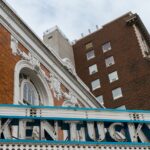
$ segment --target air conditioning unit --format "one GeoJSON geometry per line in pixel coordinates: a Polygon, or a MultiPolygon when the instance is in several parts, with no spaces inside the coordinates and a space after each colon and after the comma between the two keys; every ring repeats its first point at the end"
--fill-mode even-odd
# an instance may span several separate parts
{"type": "Polygon", "coordinates": [[[114,65],[113,64],[113,63],[109,63],[108,66],[114,65]]]}
{"type": "Polygon", "coordinates": [[[148,56],[150,55],[150,52],[148,51],[144,51],[144,53],[147,57],[148,56]]]}
{"type": "Polygon", "coordinates": [[[150,60],[150,51],[144,51],[144,58],[148,60],[150,60]]]}
{"type": "Polygon", "coordinates": [[[90,73],[93,74],[97,72],[95,70],[90,73]]]}
{"type": "Polygon", "coordinates": [[[117,80],[117,78],[113,78],[112,81],[113,82],[117,80]]]}

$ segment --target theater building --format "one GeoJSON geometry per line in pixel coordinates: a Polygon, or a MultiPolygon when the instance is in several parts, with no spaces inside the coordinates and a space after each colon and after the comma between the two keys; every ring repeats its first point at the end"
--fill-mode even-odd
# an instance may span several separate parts
{"type": "Polygon", "coordinates": [[[75,61],[76,71],[78,75],[86,84],[90,89],[91,92],[96,96],[98,101],[102,102],[106,108],[114,108],[139,109],[143,109],[150,110],[150,91],[149,93],[150,85],[150,37],[148,32],[143,23],[138,15],[130,12],[106,24],[101,28],[90,34],[76,41],[77,42],[73,45],[74,55],[75,61]]]}
{"type": "MultiPolygon", "coordinates": [[[[0,3],[0,150],[80,150],[113,149],[117,150],[130,149],[150,150],[150,124],[150,111],[121,110],[105,109],[102,103],[96,100],[95,96],[91,93],[89,89],[78,76],[75,69],[75,63],[73,60],[73,52],[69,51],[69,56],[59,52],[63,46],[64,52],[65,51],[72,50],[72,47],[67,44],[69,42],[61,40],[64,46],[54,45],[46,39],[51,39],[51,36],[47,36],[55,30],[47,30],[44,35],[44,42],[39,39],[36,35],[22,20],[5,1],[1,0],[0,3]],[[56,53],[53,49],[57,50],[56,53]]],[[[54,28],[59,32],[58,28],[54,28]]]]}

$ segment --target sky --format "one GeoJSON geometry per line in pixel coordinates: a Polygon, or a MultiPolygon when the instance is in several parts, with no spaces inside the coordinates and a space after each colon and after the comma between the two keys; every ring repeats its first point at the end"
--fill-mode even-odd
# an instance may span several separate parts
{"type": "Polygon", "coordinates": [[[134,13],[138,13],[150,33],[150,0],[6,0],[15,11],[32,30],[42,39],[43,33],[45,31],[56,25],[60,28],[70,41],[73,41],[81,38],[81,33],[87,36],[89,28],[92,32],[96,30],[96,24],[100,28],[105,24],[130,11],[134,13]]]}

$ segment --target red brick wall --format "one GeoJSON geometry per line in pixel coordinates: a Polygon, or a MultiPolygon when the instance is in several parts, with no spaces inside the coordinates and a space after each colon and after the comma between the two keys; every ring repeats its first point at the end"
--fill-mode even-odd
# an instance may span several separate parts
{"type": "Polygon", "coordinates": [[[111,108],[118,107],[125,104],[128,109],[150,109],[150,61],[144,60],[136,36],[134,30],[132,26],[127,26],[125,21],[129,16],[127,15],[106,25],[100,30],[80,40],[73,46],[74,50],[75,60],[77,73],[86,84],[91,88],[91,81],[95,80],[95,79],[99,78],[101,82],[101,88],[92,92],[96,96],[103,95],[104,97],[105,106],[111,108]],[[92,41],[94,50],[96,55],[94,59],[87,61],[86,58],[86,52],[90,50],[85,50],[85,44],[92,41]],[[123,91],[123,98],[117,99],[118,100],[113,100],[111,91],[117,87],[121,87],[123,91]],[[109,84],[108,74],[114,71],[118,71],[119,80],[109,84]],[[110,56],[114,56],[115,61],[115,65],[114,65],[106,69],[105,63],[105,59],[110,56]],[[89,73],[88,66],[97,63],[99,72],[90,76],[89,77],[89,73]],[[104,43],[109,41],[111,42],[112,50],[105,53],[103,53],[101,47],[104,43]]]}
{"type": "Polygon", "coordinates": [[[10,47],[10,34],[1,24],[0,27],[0,103],[5,104],[9,104],[13,103],[13,97],[14,79],[14,70],[16,62],[20,59],[18,56],[14,57],[12,53],[12,51],[10,47]]]}

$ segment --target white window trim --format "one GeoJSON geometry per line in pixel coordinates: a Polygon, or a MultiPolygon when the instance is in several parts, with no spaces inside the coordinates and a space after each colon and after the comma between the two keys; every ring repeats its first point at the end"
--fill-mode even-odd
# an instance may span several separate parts
{"type": "Polygon", "coordinates": [[[97,64],[94,64],[90,66],[89,65],[89,75],[92,75],[98,72],[97,64]],[[93,70],[96,72],[92,73],[92,70],[91,72],[90,68],[95,67],[93,66],[97,66],[95,68],[97,69],[93,70]]]}
{"type": "MultiPolygon", "coordinates": [[[[34,105],[40,105],[40,96],[38,94],[38,92],[33,84],[32,82],[31,84],[31,81],[27,79],[23,79],[23,81],[21,83],[21,89],[20,87],[21,93],[20,91],[21,95],[21,102],[24,103],[24,99],[23,101],[24,95],[24,86],[27,82],[29,84],[34,88],[32,89],[36,90],[38,98],[39,97],[38,102],[34,105]]],[[[29,102],[26,103],[30,105],[31,105],[33,104],[29,104],[29,102]]],[[[37,100],[36,99],[36,101],[37,101],[37,100]]]]}
{"type": "Polygon", "coordinates": [[[119,80],[118,73],[117,71],[114,71],[108,74],[109,82],[112,83],[118,80],[119,80]],[[114,73],[116,73],[117,76],[115,76],[117,77],[112,80],[111,79],[111,75],[114,73]]]}
{"type": "Polygon", "coordinates": [[[101,87],[100,82],[100,81],[101,80],[97,79],[91,82],[92,91],[93,91],[101,87]],[[97,80],[99,81],[99,85],[93,88],[92,83],[92,82],[96,81],[97,80]]]}
{"type": "Polygon", "coordinates": [[[102,50],[104,54],[105,53],[111,50],[112,48],[111,49],[111,43],[110,42],[107,42],[102,45],[102,50]],[[103,46],[109,43],[110,45],[110,47],[108,49],[104,49],[103,47],[105,47],[103,46]]]}
{"type": "MultiPolygon", "coordinates": [[[[32,71],[34,71],[33,68],[32,63],[31,65],[28,61],[24,60],[20,60],[19,63],[18,61],[15,67],[14,74],[14,96],[13,98],[14,102],[12,103],[17,104],[21,103],[24,104],[19,100],[21,100],[20,87],[20,73],[23,68],[28,68],[32,71]]],[[[45,91],[41,91],[41,100],[42,100],[44,105],[49,106],[54,106],[54,102],[52,94],[51,94],[49,86],[46,81],[42,75],[42,73],[40,73],[37,75],[42,84],[43,88],[41,88],[41,85],[36,86],[38,90],[39,89],[41,89],[37,91],[43,90],[45,91]],[[46,94],[46,95],[44,94],[45,92],[46,94]]]]}
{"type": "Polygon", "coordinates": [[[116,108],[114,109],[121,110],[126,110],[126,106],[124,105],[122,105],[116,108]]]}
{"type": "Polygon", "coordinates": [[[115,64],[115,61],[113,56],[109,56],[111,57],[109,57],[105,59],[105,63],[106,67],[109,67],[115,64]],[[107,66],[107,61],[106,60],[111,58],[112,57],[113,59],[113,63],[109,63],[107,66]]]}
{"type": "Polygon", "coordinates": [[[100,95],[96,97],[96,99],[100,104],[104,105],[104,100],[103,95],[100,95]],[[102,101],[100,101],[99,102],[98,97],[102,97],[102,101]]]}
{"type": "Polygon", "coordinates": [[[115,97],[114,100],[118,99],[124,96],[122,95],[115,97]]]}
{"type": "Polygon", "coordinates": [[[94,50],[90,50],[92,51],[90,51],[86,53],[86,57],[88,61],[94,58],[95,58],[95,54],[94,50]],[[94,53],[94,55],[92,57],[88,58],[87,54],[93,51],[94,53]]]}
{"type": "Polygon", "coordinates": [[[93,47],[93,43],[91,42],[87,43],[85,45],[86,50],[87,50],[93,47]]]}
{"type": "Polygon", "coordinates": [[[113,101],[114,100],[115,100],[123,97],[122,88],[120,87],[117,88],[112,90],[113,101]],[[114,97],[113,95],[113,91],[117,89],[121,88],[119,89],[121,89],[121,95],[114,97]]]}

